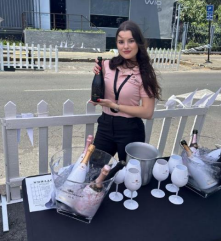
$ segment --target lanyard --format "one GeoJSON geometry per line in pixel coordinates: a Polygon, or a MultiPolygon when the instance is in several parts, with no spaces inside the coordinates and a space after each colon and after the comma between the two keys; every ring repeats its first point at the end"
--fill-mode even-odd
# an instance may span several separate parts
{"type": "MultiPolygon", "coordinates": [[[[132,75],[128,75],[119,87],[117,91],[117,82],[119,71],[117,68],[116,71],[114,81],[114,87],[113,85],[115,97],[116,103],[118,103],[119,95],[121,90],[125,84],[132,75]]],[[[114,109],[110,108],[112,112],[117,113],[114,109]]]]}
{"type": "Polygon", "coordinates": [[[116,70],[114,82],[114,89],[116,104],[118,101],[120,92],[122,88],[128,80],[132,75],[128,75],[119,87],[117,91],[117,82],[119,71],[117,68],[116,70]]]}

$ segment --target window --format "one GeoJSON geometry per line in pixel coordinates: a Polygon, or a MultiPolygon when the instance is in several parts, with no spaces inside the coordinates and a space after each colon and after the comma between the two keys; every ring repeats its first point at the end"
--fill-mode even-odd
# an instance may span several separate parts
{"type": "Polygon", "coordinates": [[[90,20],[92,24],[91,24],[93,27],[93,24],[98,27],[105,27],[118,28],[119,25],[123,22],[129,19],[129,0],[91,0],[91,7],[90,20]]]}

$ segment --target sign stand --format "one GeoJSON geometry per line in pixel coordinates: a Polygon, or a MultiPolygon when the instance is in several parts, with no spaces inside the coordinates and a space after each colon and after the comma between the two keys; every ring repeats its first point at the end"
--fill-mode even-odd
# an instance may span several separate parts
{"type": "Polygon", "coordinates": [[[210,45],[211,31],[211,21],[213,21],[213,17],[214,7],[213,5],[207,5],[206,7],[207,15],[206,19],[207,19],[209,23],[208,28],[208,46],[209,44],[210,48],[208,48],[208,57],[206,62],[204,63],[213,63],[210,60],[210,54],[211,48],[212,46],[210,45]]]}

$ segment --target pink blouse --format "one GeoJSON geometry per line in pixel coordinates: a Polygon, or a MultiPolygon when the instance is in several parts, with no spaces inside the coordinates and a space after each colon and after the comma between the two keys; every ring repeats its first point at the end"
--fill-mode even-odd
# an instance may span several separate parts
{"type": "MultiPolygon", "coordinates": [[[[121,67],[118,67],[119,71],[117,82],[117,89],[118,91],[119,87],[128,75],[132,75],[122,88],[119,95],[118,104],[120,105],[135,106],[139,106],[141,98],[145,97],[149,97],[145,91],[143,87],[142,81],[139,69],[138,67],[134,67],[133,69],[125,69],[121,67]]],[[[105,76],[104,74],[105,88],[105,99],[108,99],[114,102],[116,102],[115,100],[115,96],[113,86],[114,84],[115,70],[111,70],[109,67],[109,60],[105,61],[104,60],[105,76]]],[[[115,113],[111,112],[110,108],[108,107],[103,107],[103,112],[109,115],[126,117],[130,118],[135,117],[122,112],[115,113]]]]}

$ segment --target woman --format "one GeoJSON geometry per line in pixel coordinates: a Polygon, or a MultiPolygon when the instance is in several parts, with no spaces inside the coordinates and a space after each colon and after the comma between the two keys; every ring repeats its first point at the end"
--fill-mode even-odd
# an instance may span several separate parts
{"type": "MultiPolygon", "coordinates": [[[[153,114],[155,104],[155,100],[160,98],[161,89],[157,81],[155,73],[151,64],[151,61],[147,53],[145,40],[138,26],[131,21],[124,21],[119,27],[116,33],[116,43],[119,54],[117,57],[113,57],[110,61],[104,61],[102,69],[105,83],[105,99],[98,99],[98,102],[92,104],[98,104],[102,106],[103,113],[98,120],[98,128],[94,142],[96,148],[104,151],[114,156],[117,151],[118,153],[119,160],[126,160],[125,146],[129,143],[134,142],[145,142],[145,131],[143,122],[140,118],[151,119],[153,114]]],[[[97,63],[94,68],[94,72],[95,74],[99,73],[100,69],[99,65],[97,63]]]]}

